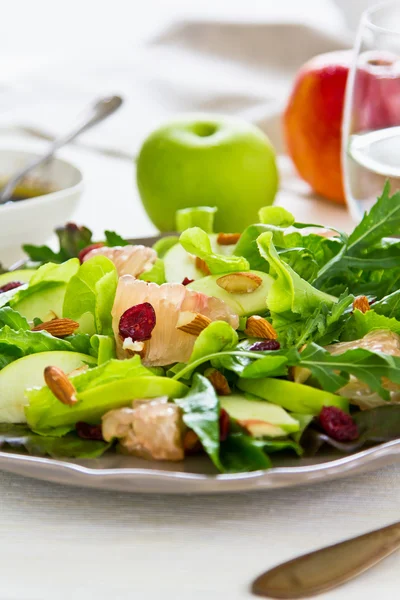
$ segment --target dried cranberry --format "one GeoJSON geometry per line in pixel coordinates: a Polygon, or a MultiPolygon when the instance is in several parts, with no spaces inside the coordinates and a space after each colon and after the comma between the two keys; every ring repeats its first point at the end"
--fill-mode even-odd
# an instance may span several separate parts
{"type": "Polygon", "coordinates": [[[144,341],[150,339],[153,330],[156,324],[156,314],[153,307],[150,303],[146,302],[134,306],[126,310],[122,315],[119,322],[119,333],[122,339],[130,338],[134,341],[144,341]]]}
{"type": "Polygon", "coordinates": [[[351,416],[343,411],[339,408],[332,406],[324,406],[320,413],[319,418],[320,425],[327,434],[334,439],[342,442],[355,440],[359,437],[359,433],[357,425],[351,416]]]}
{"type": "Polygon", "coordinates": [[[187,277],[185,277],[182,282],[182,285],[186,286],[187,285],[193,282],[194,280],[195,279],[191,279],[187,277]]]}
{"type": "Polygon", "coordinates": [[[220,428],[220,441],[225,441],[227,438],[229,433],[230,425],[230,421],[229,414],[223,409],[221,409],[219,422],[220,428]]]}
{"type": "Polygon", "coordinates": [[[82,439],[88,440],[105,441],[102,434],[102,430],[100,425],[92,425],[85,422],[77,422],[75,426],[78,436],[82,439]]]}
{"type": "Polygon", "coordinates": [[[265,340],[258,342],[254,343],[250,348],[250,351],[273,351],[278,350],[280,349],[280,345],[279,341],[274,339],[269,339],[271,340],[265,340]]]}
{"type": "Polygon", "coordinates": [[[99,242],[90,245],[82,249],[79,253],[78,257],[81,263],[83,263],[86,256],[89,252],[97,248],[103,247],[105,243],[101,242],[99,242]]]}
{"type": "Polygon", "coordinates": [[[0,287],[0,293],[6,292],[19,287],[23,285],[23,283],[19,281],[11,281],[0,287]]]}

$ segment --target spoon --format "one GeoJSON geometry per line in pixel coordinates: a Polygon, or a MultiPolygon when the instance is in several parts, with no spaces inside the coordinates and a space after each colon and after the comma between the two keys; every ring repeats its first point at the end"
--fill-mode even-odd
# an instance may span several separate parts
{"type": "Polygon", "coordinates": [[[400,548],[400,522],[392,525],[310,553],[284,563],[264,573],[253,582],[251,590],[253,594],[263,597],[281,599],[296,599],[310,597],[327,591],[338,586],[355,577],[373,566],[400,548]]]}
{"type": "Polygon", "coordinates": [[[0,192],[0,205],[9,201],[17,185],[30,171],[51,159],[56,151],[60,148],[73,140],[84,131],[86,131],[112,114],[121,106],[123,99],[118,96],[110,96],[98,100],[91,104],[82,115],[73,129],[67,134],[55,139],[46,153],[41,157],[34,159],[8,180],[6,184],[0,192]]]}

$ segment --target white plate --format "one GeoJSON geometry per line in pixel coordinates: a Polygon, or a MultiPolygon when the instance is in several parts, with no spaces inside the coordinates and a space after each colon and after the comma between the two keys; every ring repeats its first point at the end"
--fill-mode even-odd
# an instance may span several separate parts
{"type": "MultiPolygon", "coordinates": [[[[97,459],[73,460],[36,457],[8,452],[0,452],[0,469],[6,471],[33,478],[62,484],[135,493],[190,494],[229,493],[288,487],[314,483],[357,474],[382,467],[400,460],[400,439],[345,456],[329,449],[313,458],[298,458],[288,454],[284,456],[279,454],[271,455],[274,467],[268,470],[229,475],[217,475],[208,457],[191,457],[180,463],[155,462],[111,453],[97,459]]],[[[130,240],[133,243],[152,245],[159,237],[130,240]]]]}
{"type": "Polygon", "coordinates": [[[149,462],[137,458],[111,454],[98,459],[76,460],[61,460],[35,457],[5,452],[0,452],[0,469],[25,476],[57,483],[93,488],[139,493],[180,494],[184,493],[193,494],[227,493],[286,487],[315,483],[341,477],[353,475],[385,466],[400,459],[400,440],[396,440],[344,457],[334,453],[320,454],[317,458],[307,459],[273,457],[274,467],[268,470],[235,475],[214,475],[212,466],[206,457],[193,457],[181,463],[171,463],[149,462]]]}

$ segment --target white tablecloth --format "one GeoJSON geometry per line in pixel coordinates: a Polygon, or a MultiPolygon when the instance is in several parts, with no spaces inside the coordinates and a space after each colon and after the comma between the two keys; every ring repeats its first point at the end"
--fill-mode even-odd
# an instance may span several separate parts
{"type": "MultiPolygon", "coordinates": [[[[99,2],[91,20],[94,4],[71,1],[59,13],[59,4],[43,0],[26,3],[16,0],[8,5],[8,17],[20,28],[11,32],[4,26],[0,40],[2,68],[0,78],[6,92],[0,95],[3,122],[27,125],[54,133],[94,91],[103,92],[110,73],[114,73],[115,92],[126,83],[126,74],[132,67],[132,83],[127,89],[129,100],[123,120],[110,121],[79,144],[60,153],[78,164],[85,173],[86,191],[75,220],[90,225],[98,237],[105,228],[118,230],[122,235],[145,235],[155,232],[139,203],[132,184],[133,166],[131,160],[91,152],[85,146],[106,147],[124,156],[134,153],[145,129],[170,111],[186,107],[229,110],[248,117],[263,125],[279,148],[281,139],[275,115],[297,63],[316,52],[337,48],[352,39],[337,8],[328,0],[293,2],[290,11],[289,0],[230,2],[231,11],[224,11],[221,3],[204,1],[208,11],[201,29],[193,29],[187,18],[154,39],[152,59],[143,71],[142,54],[128,53],[130,28],[140,19],[145,30],[173,10],[163,2],[147,22],[143,15],[155,2],[129,3],[130,17],[122,15],[124,3],[115,0],[112,13],[99,2]],[[265,19],[267,5],[271,15],[280,15],[281,36],[292,43],[268,50],[264,64],[258,57],[249,69],[240,58],[252,63],[252,52],[247,53],[235,25],[250,19],[249,10],[259,10],[256,31],[266,44],[274,40],[259,27],[273,30],[265,19]],[[208,38],[209,55],[204,54],[203,34],[219,11],[225,23],[218,30],[226,43],[213,45],[219,38],[208,38]],[[82,55],[79,63],[64,59],[57,53],[61,43],[69,44],[70,54],[82,55]],[[102,69],[93,68],[93,59],[104,38],[110,42],[105,50],[103,42],[102,69]],[[228,67],[225,53],[239,46],[236,62],[228,67]],[[194,59],[199,85],[189,75],[194,59]],[[272,58],[276,57],[275,69],[264,72],[272,58]],[[189,38],[192,49],[181,52],[189,38]],[[128,57],[124,63],[116,61],[116,55],[128,57]],[[216,66],[215,77],[211,77],[211,65],[216,66]],[[201,91],[208,79],[208,93],[201,91]],[[44,107],[53,105],[53,115],[44,107]],[[26,39],[33,43],[28,52],[26,39]]],[[[296,555],[399,520],[400,465],[373,473],[317,486],[229,496],[169,497],[118,494],[63,487],[0,473],[0,600],[97,600],[128,598],[142,600],[249,599],[248,585],[263,570],[296,555]]],[[[293,211],[299,220],[324,221],[348,230],[351,226],[347,213],[339,207],[315,200],[306,186],[295,177],[286,159],[281,157],[282,186],[278,201],[293,211]]],[[[322,597],[328,600],[397,600],[400,558],[397,554],[357,580],[322,597]]],[[[0,132],[0,142],[42,148],[42,143],[5,130],[0,132]]]]}

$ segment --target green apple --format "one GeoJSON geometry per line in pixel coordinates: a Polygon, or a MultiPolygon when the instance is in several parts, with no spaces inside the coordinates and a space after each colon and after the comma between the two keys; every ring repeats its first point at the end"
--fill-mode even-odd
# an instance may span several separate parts
{"type": "Polygon", "coordinates": [[[259,208],[273,204],[278,185],[278,174],[274,149],[266,135],[258,127],[237,118],[209,115],[187,115],[179,118],[157,129],[144,141],[137,160],[137,182],[143,205],[153,223],[162,231],[172,231],[175,227],[175,212],[179,209],[197,206],[216,206],[218,210],[215,221],[216,231],[240,232],[247,226],[257,221],[259,208]]]}

